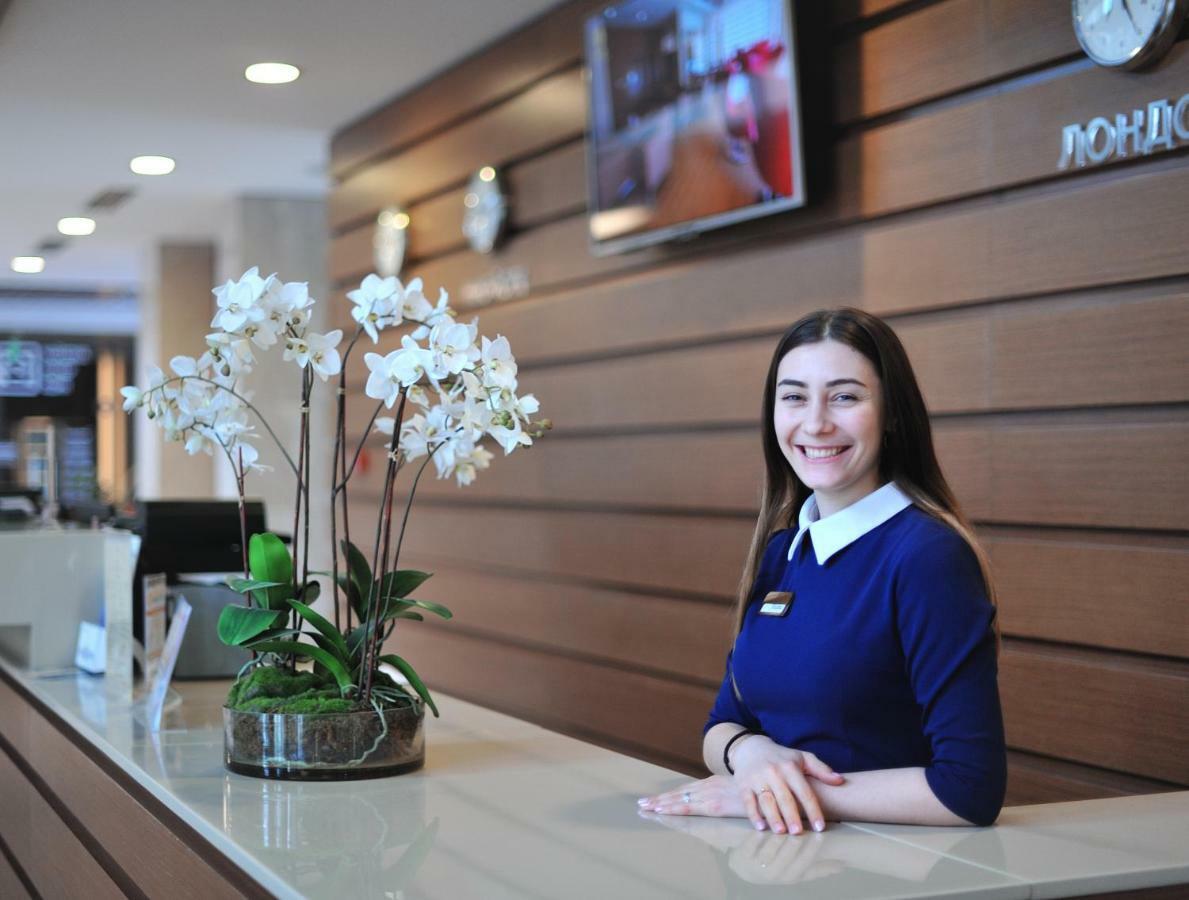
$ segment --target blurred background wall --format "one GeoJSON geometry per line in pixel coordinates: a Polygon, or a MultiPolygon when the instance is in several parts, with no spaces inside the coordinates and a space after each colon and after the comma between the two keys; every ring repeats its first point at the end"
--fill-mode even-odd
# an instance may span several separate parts
{"type": "MultiPolygon", "coordinates": [[[[729,645],[729,608],[758,505],[758,410],[764,370],[776,336],[797,316],[823,306],[857,305],[887,318],[905,341],[926,394],[945,471],[991,554],[1001,595],[1001,684],[1010,748],[1011,804],[1166,790],[1189,785],[1189,467],[1189,367],[1184,346],[1189,327],[1189,161],[1182,151],[1059,171],[1062,127],[1189,92],[1189,44],[1182,40],[1156,69],[1135,75],[1098,69],[1079,52],[1062,0],[945,0],[931,3],[855,0],[799,6],[810,207],[673,245],[596,259],[586,248],[581,20],[603,4],[573,1],[336,134],[332,154],[330,279],[336,327],[353,328],[340,295],[371,270],[373,224],[381,207],[400,202],[412,217],[404,277],[423,276],[429,295],[475,296],[493,277],[528,276],[528,295],[480,309],[482,333],[508,335],[521,364],[521,391],[535,393],[557,428],[533,449],[496,462],[471,488],[428,483],[412,515],[405,564],[436,572],[424,594],[452,606],[456,620],[404,627],[393,641],[435,688],[692,773],[700,770],[700,733],[729,645]],[[499,166],[511,185],[512,235],[502,250],[486,258],[467,248],[459,231],[467,180],[481,165],[499,166]]],[[[353,534],[371,527],[383,480],[376,447],[354,493],[353,534]]],[[[374,407],[362,395],[362,352],[352,363],[350,437],[358,438],[374,407]]]]}

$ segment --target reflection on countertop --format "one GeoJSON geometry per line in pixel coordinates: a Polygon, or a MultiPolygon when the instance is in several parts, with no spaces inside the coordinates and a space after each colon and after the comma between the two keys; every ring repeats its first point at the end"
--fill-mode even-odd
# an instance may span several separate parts
{"type": "Polygon", "coordinates": [[[160,732],[147,732],[131,704],[106,691],[103,680],[81,675],[29,676],[3,666],[23,686],[265,888],[280,897],[602,897],[710,898],[770,896],[772,885],[796,885],[798,898],[940,897],[1015,898],[1058,894],[1066,888],[1082,893],[1189,881],[1189,792],[1005,810],[997,827],[952,829],[832,824],[823,835],[784,836],[756,832],[743,820],[658,817],[637,812],[635,798],[687,780],[681,775],[449,697],[438,697],[443,718],[428,720],[425,769],[395,778],[334,783],[268,781],[231,774],[223,769],[221,707],[227,682],[187,682],[176,686],[183,701],[166,712],[160,732]]]}

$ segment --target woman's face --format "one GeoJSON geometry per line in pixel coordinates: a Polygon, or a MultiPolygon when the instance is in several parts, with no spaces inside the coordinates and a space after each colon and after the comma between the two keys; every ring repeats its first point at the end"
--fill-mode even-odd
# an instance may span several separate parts
{"type": "Polygon", "coordinates": [[[816,494],[822,517],[848,506],[879,487],[879,466],[882,437],[882,387],[871,363],[861,354],[845,344],[828,340],[802,345],[787,353],[779,363],[773,417],[776,436],[784,455],[799,479],[816,494]]]}

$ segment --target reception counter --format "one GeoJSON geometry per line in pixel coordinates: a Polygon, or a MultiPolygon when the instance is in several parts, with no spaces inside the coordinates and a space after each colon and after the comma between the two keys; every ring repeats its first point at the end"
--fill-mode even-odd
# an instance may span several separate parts
{"type": "Polygon", "coordinates": [[[1119,896],[1169,898],[1189,894],[1189,792],[1005,809],[996,827],[985,829],[830,824],[823,834],[783,836],[754,832],[745,820],[662,819],[637,812],[635,799],[686,780],[681,775],[451,698],[438,697],[443,717],[427,723],[427,766],[417,773],[374,781],[307,783],[256,780],[223,771],[220,707],[227,683],[197,682],[177,685],[181,698],[155,734],[145,730],[135,705],[98,679],[72,673],[33,676],[0,662],[0,897],[186,897],[261,896],[327,898],[705,898],[794,896],[800,898],[1038,898],[1123,892],[1119,896]]]}

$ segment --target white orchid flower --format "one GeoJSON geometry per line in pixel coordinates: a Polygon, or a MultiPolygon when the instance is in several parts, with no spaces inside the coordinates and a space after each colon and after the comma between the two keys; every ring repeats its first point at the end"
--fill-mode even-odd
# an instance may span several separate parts
{"type": "Polygon", "coordinates": [[[353,307],[351,311],[352,318],[361,325],[374,343],[378,343],[378,331],[396,322],[395,312],[396,308],[394,300],[390,298],[371,298],[353,307]]]}
{"type": "Polygon", "coordinates": [[[336,329],[324,335],[309,331],[301,337],[287,337],[286,348],[283,357],[284,361],[295,360],[302,369],[310,364],[324,382],[331,375],[338,374],[341,370],[341,358],[336,348],[342,337],[342,330],[336,329]]]}
{"type": "Polygon", "coordinates": [[[394,351],[386,355],[382,355],[374,353],[366,353],[364,357],[365,364],[371,373],[365,386],[365,395],[374,399],[382,400],[387,408],[391,408],[400,394],[402,386],[399,378],[395,377],[392,371],[392,364],[401,351],[394,351]]]}
{"type": "Polygon", "coordinates": [[[504,419],[509,424],[493,424],[488,428],[487,432],[504,450],[506,456],[511,453],[519,446],[528,446],[532,444],[532,437],[523,431],[520,421],[509,415],[504,419]]]}
{"type": "Polygon", "coordinates": [[[425,338],[435,326],[450,324],[454,318],[454,312],[448,305],[449,295],[444,289],[440,289],[438,303],[428,311],[424,317],[423,322],[412,334],[415,339],[420,340],[425,338]]]}
{"type": "Polygon", "coordinates": [[[185,444],[185,449],[188,454],[194,455],[200,452],[204,452],[208,455],[213,455],[215,444],[210,438],[203,427],[197,427],[190,431],[190,435],[185,444]]]}
{"type": "Polygon", "coordinates": [[[471,484],[476,478],[477,471],[489,468],[493,455],[490,451],[478,444],[471,444],[455,447],[454,473],[457,483],[460,487],[471,484]]]}
{"type": "Polygon", "coordinates": [[[342,367],[340,354],[336,348],[343,338],[343,332],[338,328],[324,335],[312,332],[307,333],[306,338],[310,349],[309,354],[310,364],[324,382],[331,376],[339,374],[342,367]]]}
{"type": "Polygon", "coordinates": [[[510,345],[506,337],[499,336],[493,341],[483,336],[482,343],[483,381],[488,386],[515,391],[517,384],[516,378],[518,367],[510,349],[510,345]]]}
{"type": "Polygon", "coordinates": [[[421,278],[415,278],[405,286],[400,307],[403,318],[421,323],[425,323],[434,313],[434,309],[422,291],[422,282],[421,278]]]}
{"type": "Polygon", "coordinates": [[[373,430],[383,435],[390,436],[393,434],[395,427],[395,419],[391,417],[377,417],[373,424],[373,430]]]}
{"type": "Polygon", "coordinates": [[[264,319],[266,311],[255,303],[259,295],[256,289],[245,280],[229,285],[218,299],[219,311],[210,324],[230,333],[239,332],[247,323],[258,323],[264,319]]]}
{"type": "Polygon", "coordinates": [[[198,368],[197,361],[192,357],[180,355],[173,357],[170,361],[170,368],[176,375],[184,377],[195,376],[198,372],[198,368]]]}
{"type": "Polygon", "coordinates": [[[237,466],[242,463],[243,470],[271,471],[271,467],[258,462],[259,452],[255,446],[244,441],[238,441],[229,451],[237,466]]]}
{"type": "Polygon", "coordinates": [[[366,276],[358,289],[348,292],[347,297],[353,303],[363,305],[370,304],[376,301],[392,301],[395,295],[402,293],[399,281],[393,276],[382,278],[373,273],[366,276]]]}
{"type": "Polygon", "coordinates": [[[481,355],[479,350],[474,344],[472,330],[468,325],[451,322],[449,324],[433,326],[429,336],[430,349],[433,354],[435,370],[442,373],[440,377],[458,374],[478,361],[481,355]]]}
{"type": "Polygon", "coordinates": [[[140,389],[134,386],[130,385],[121,388],[120,393],[124,397],[123,408],[124,412],[129,412],[143,404],[144,394],[140,389]]]}

